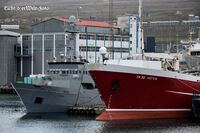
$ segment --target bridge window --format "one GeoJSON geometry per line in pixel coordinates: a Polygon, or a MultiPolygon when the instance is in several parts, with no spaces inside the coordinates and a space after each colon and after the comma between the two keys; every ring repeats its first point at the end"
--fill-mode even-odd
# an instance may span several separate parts
{"type": "Polygon", "coordinates": [[[196,52],[191,52],[191,56],[192,55],[196,56],[194,55],[200,55],[200,51],[194,51],[196,52]]]}

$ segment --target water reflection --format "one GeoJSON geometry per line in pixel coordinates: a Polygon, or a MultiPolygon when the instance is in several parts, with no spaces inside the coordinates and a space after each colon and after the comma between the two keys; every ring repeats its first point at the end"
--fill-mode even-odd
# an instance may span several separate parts
{"type": "Polygon", "coordinates": [[[125,121],[115,121],[105,122],[102,127],[103,127],[101,131],[102,133],[109,132],[148,132],[173,132],[177,133],[181,131],[182,132],[193,132],[200,131],[200,122],[199,120],[191,119],[159,119],[155,120],[143,120],[125,121]]]}
{"type": "Polygon", "coordinates": [[[0,95],[0,133],[58,133],[106,133],[126,132],[124,133],[131,132],[154,132],[162,132],[166,133],[170,132],[179,133],[179,132],[184,133],[188,133],[190,132],[195,133],[200,132],[200,121],[192,119],[173,119],[151,120],[146,120],[124,121],[111,121],[107,122],[95,121],[95,117],[83,116],[68,115],[65,113],[32,113],[26,114],[26,110],[20,100],[17,96],[4,95],[0,95]]]}
{"type": "Polygon", "coordinates": [[[53,120],[64,121],[62,120],[66,121],[71,120],[69,121],[78,120],[95,120],[95,116],[81,116],[69,115],[66,113],[28,113],[26,114],[19,119],[22,120],[29,120],[33,119],[48,120],[53,120]]]}

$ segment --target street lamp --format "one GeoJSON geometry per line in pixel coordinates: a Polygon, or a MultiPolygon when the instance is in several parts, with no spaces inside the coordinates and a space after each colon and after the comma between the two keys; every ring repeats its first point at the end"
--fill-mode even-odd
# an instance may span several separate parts
{"type": "Polygon", "coordinates": [[[82,9],[81,5],[80,7],[77,8],[77,19],[79,22],[79,17],[80,9],[82,9]]]}

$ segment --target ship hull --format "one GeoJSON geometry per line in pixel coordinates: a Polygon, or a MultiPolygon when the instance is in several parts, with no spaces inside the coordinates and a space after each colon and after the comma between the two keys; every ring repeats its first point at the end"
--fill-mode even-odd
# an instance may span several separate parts
{"type": "Polygon", "coordinates": [[[103,114],[96,119],[99,120],[110,120],[133,119],[156,118],[165,118],[186,117],[191,116],[192,110],[192,95],[195,93],[199,94],[200,90],[200,81],[198,77],[173,72],[141,68],[127,66],[113,65],[89,65],[88,68],[90,73],[94,80],[105,103],[107,108],[103,114]]]}
{"type": "Polygon", "coordinates": [[[43,86],[43,87],[26,84],[20,83],[14,83],[13,86],[17,93],[20,97],[28,113],[34,113],[53,112],[66,112],[68,109],[68,107],[73,106],[75,101],[76,95],[70,94],[66,90],[65,88],[60,88],[43,86]]]}
{"type": "Polygon", "coordinates": [[[30,84],[16,83],[12,83],[13,87],[16,91],[21,100],[26,108],[27,112],[30,113],[44,113],[49,112],[47,113],[54,112],[67,112],[70,107],[78,106],[95,107],[100,107],[104,106],[104,104],[100,97],[99,93],[97,89],[90,90],[86,90],[82,88],[81,87],[80,91],[78,87],[74,88],[65,88],[53,86],[39,86],[30,84]]]}
{"type": "Polygon", "coordinates": [[[105,111],[95,119],[98,121],[103,121],[120,120],[134,120],[151,119],[165,119],[182,118],[191,118],[193,117],[193,113],[189,110],[185,110],[179,111],[180,110],[171,111],[165,110],[167,111],[105,111]]]}

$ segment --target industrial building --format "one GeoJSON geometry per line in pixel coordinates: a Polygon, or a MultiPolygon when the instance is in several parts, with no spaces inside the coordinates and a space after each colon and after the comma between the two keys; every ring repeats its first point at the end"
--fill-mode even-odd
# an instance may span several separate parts
{"type": "Polygon", "coordinates": [[[96,62],[100,59],[99,54],[99,48],[103,46],[107,47],[108,51],[110,54],[110,58],[121,58],[129,55],[130,51],[129,35],[120,35],[120,28],[116,26],[110,24],[106,22],[83,20],[76,22],[76,29],[78,33],[76,35],[76,41],[73,43],[77,45],[73,48],[68,46],[69,35],[67,32],[70,26],[69,20],[65,18],[57,19],[53,18],[48,20],[47,20],[34,25],[29,33],[25,33],[21,34],[20,42],[16,46],[16,52],[15,50],[17,61],[17,73],[19,77],[28,76],[31,74],[45,74],[48,67],[48,62],[54,60],[59,61],[64,60],[63,57],[69,59],[73,58],[72,56],[80,57],[92,63],[96,62]],[[71,55],[67,52],[72,50],[70,49],[74,49],[76,55],[71,55]],[[20,48],[23,47],[23,50],[20,48]]]}
{"type": "MultiPolygon", "coordinates": [[[[12,60],[13,64],[9,65],[10,66],[5,68],[10,70],[5,74],[5,69],[2,75],[8,75],[9,72],[10,77],[8,81],[4,81],[5,84],[15,81],[16,77],[22,77],[37,74],[45,74],[48,68],[48,61],[65,61],[74,59],[75,56],[86,60],[91,63],[97,63],[100,59],[99,48],[103,46],[107,48],[109,54],[109,58],[116,59],[126,57],[133,53],[137,51],[136,47],[138,46],[137,33],[138,35],[137,26],[137,17],[129,16],[129,20],[125,23],[128,25],[128,31],[126,34],[122,34],[122,28],[111,24],[107,22],[103,22],[87,20],[81,20],[77,22],[75,27],[76,31],[76,36],[74,41],[74,45],[69,46],[69,41],[71,38],[69,33],[70,29],[70,24],[69,19],[64,18],[56,19],[54,18],[32,25],[30,32],[18,34],[15,37],[14,35],[15,41],[6,49],[11,51],[9,56],[12,60]],[[74,51],[71,53],[68,51],[74,51]]],[[[151,50],[150,52],[154,52],[151,48],[147,48],[151,50]]],[[[0,65],[5,67],[4,63],[0,65]]],[[[6,52],[5,51],[0,53],[2,54],[6,52]]],[[[12,39],[7,38],[8,41],[12,39]]],[[[1,57],[6,59],[3,55],[1,57]]],[[[3,79],[6,77],[4,76],[1,78],[3,79]]],[[[2,58],[1,61],[5,61],[2,58]]]]}
{"type": "Polygon", "coordinates": [[[5,30],[0,30],[0,85],[6,85],[15,80],[16,76],[16,72],[15,70],[16,66],[16,62],[14,52],[14,47],[16,43],[17,45],[17,40],[20,34],[13,32],[5,30]]]}

